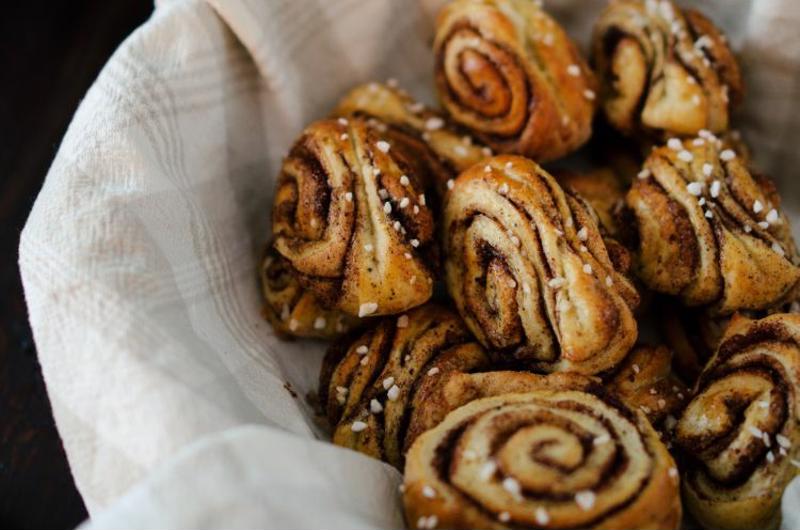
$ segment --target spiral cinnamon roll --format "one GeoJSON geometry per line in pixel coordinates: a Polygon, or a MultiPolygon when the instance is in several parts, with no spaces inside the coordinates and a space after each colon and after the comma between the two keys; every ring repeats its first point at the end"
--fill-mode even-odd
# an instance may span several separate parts
{"type": "Polygon", "coordinates": [[[360,317],[398,313],[428,301],[432,293],[435,258],[433,215],[423,191],[424,185],[412,170],[413,163],[403,149],[399,149],[363,120],[354,118],[349,120],[323,120],[310,125],[295,144],[283,164],[274,201],[273,214],[274,247],[290,264],[301,285],[313,293],[323,305],[360,317]]]}
{"type": "Polygon", "coordinates": [[[347,332],[358,324],[358,319],[336,310],[323,308],[314,295],[302,288],[291,271],[291,266],[269,245],[266,251],[260,267],[260,275],[262,290],[265,301],[264,314],[279,337],[284,338],[295,337],[333,339],[347,332]]]}
{"type": "Polygon", "coordinates": [[[595,105],[595,80],[592,73],[563,29],[534,2],[526,0],[457,0],[444,7],[437,19],[434,45],[436,85],[444,108],[454,120],[472,130],[485,143],[500,152],[522,154],[540,161],[556,159],[576,150],[589,138],[595,105]]]}
{"type": "Polygon", "coordinates": [[[493,154],[491,149],[481,144],[468,133],[457,128],[442,115],[412,98],[402,90],[381,83],[370,83],[355,87],[341,100],[334,111],[334,115],[342,117],[355,116],[369,120],[391,142],[406,149],[415,165],[415,172],[433,185],[439,196],[445,194],[447,181],[468,167],[493,154]]]}
{"type": "Polygon", "coordinates": [[[416,436],[420,431],[411,420],[415,410],[453,373],[464,372],[485,368],[489,362],[482,348],[473,340],[460,318],[452,311],[433,304],[427,304],[403,315],[386,318],[355,340],[342,342],[332,347],[324,359],[321,373],[319,394],[330,422],[334,427],[333,442],[383,460],[398,467],[402,467],[407,435],[416,436]]]}
{"type": "Polygon", "coordinates": [[[671,135],[695,135],[703,128],[719,134],[729,128],[730,112],[742,99],[743,85],[740,70],[723,34],[701,13],[692,9],[681,9],[670,1],[619,0],[610,3],[597,21],[592,38],[592,56],[600,82],[600,101],[607,120],[627,136],[643,132],[659,137],[671,135]]]}
{"type": "Polygon", "coordinates": [[[499,155],[462,173],[446,197],[443,217],[446,281],[449,292],[469,328],[498,361],[522,363],[542,371],[572,371],[591,375],[607,370],[622,359],[636,340],[637,326],[632,311],[638,302],[638,296],[630,281],[614,268],[589,206],[576,195],[563,191],[551,176],[529,159],[499,155]]]}
{"type": "Polygon", "coordinates": [[[672,352],[665,346],[640,345],[634,348],[620,365],[613,377],[609,381],[608,390],[634,409],[640,409],[655,427],[659,428],[666,424],[674,425],[676,417],[682,409],[689,396],[689,391],[682,381],[672,372],[672,352]]]}
{"type": "Polygon", "coordinates": [[[646,285],[655,291],[678,296],[688,306],[711,305],[715,313],[724,315],[739,310],[763,310],[795,298],[800,280],[797,253],[786,216],[781,211],[779,198],[772,185],[763,177],[754,177],[731,149],[724,148],[709,132],[701,137],[683,142],[672,138],[667,146],[655,149],[645,163],[644,170],[627,195],[627,204],[635,214],[639,234],[638,275],[646,285]]]}
{"type": "Polygon", "coordinates": [[[675,431],[675,442],[686,452],[683,487],[687,508],[704,527],[729,529],[750,528],[777,528],[780,520],[780,500],[784,488],[797,473],[798,448],[800,444],[798,389],[800,384],[800,315],[776,314],[760,320],[734,316],[715,355],[700,376],[693,398],[680,418],[675,431]]]}
{"type": "Polygon", "coordinates": [[[535,390],[477,399],[451,412],[441,423],[418,438],[407,453],[403,499],[408,525],[419,528],[580,528],[605,529],[638,528],[677,529],[681,518],[677,471],[674,461],[643,414],[634,412],[596,388],[589,390],[535,390]]]}

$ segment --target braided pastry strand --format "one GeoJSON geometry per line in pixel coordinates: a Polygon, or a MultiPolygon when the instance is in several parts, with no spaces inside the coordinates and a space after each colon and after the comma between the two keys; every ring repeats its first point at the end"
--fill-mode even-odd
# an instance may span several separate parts
{"type": "Polygon", "coordinates": [[[612,125],[627,135],[644,132],[660,137],[667,135],[695,135],[704,128],[719,134],[729,128],[730,112],[742,99],[743,85],[740,70],[723,34],[700,12],[690,9],[680,9],[672,1],[617,0],[610,3],[596,23],[592,40],[592,57],[601,83],[600,98],[605,116],[612,125]]]}
{"type": "Polygon", "coordinates": [[[443,226],[446,279],[448,290],[465,322],[478,339],[498,360],[523,362],[543,371],[573,371],[586,374],[595,374],[609,369],[622,359],[637,339],[637,325],[632,313],[638,302],[638,294],[629,280],[614,268],[590,207],[576,195],[565,192],[551,176],[530,160],[513,156],[497,156],[460,174],[445,200],[443,226]]]}
{"type": "Polygon", "coordinates": [[[341,99],[334,111],[334,116],[355,116],[371,121],[392,144],[401,145],[412,154],[412,158],[418,167],[415,173],[425,176],[423,180],[429,180],[440,197],[446,192],[448,181],[472,165],[492,155],[491,149],[481,144],[468,133],[457,128],[444,116],[412,98],[402,90],[388,85],[373,82],[355,87],[341,99]]]}
{"type": "Polygon", "coordinates": [[[284,338],[296,337],[330,339],[336,338],[358,325],[359,319],[340,311],[327,309],[322,306],[314,295],[302,287],[292,272],[290,264],[269,245],[266,251],[260,267],[260,276],[263,296],[265,301],[264,314],[279,337],[284,338]]]}
{"type": "Polygon", "coordinates": [[[739,310],[763,310],[795,299],[800,280],[797,252],[786,217],[781,210],[779,198],[772,185],[764,177],[755,177],[734,152],[707,133],[700,137],[682,142],[674,138],[665,146],[654,150],[646,161],[642,175],[629,190],[626,201],[636,218],[639,237],[637,275],[650,288],[658,292],[679,296],[684,304],[691,306],[710,305],[716,314],[729,314],[739,310]]]}
{"type": "Polygon", "coordinates": [[[760,320],[752,320],[736,315],[732,320],[715,355],[700,376],[693,397],[677,423],[674,442],[685,451],[688,464],[684,469],[683,490],[687,508],[703,526],[722,529],[777,528],[780,520],[780,502],[783,490],[797,472],[798,448],[800,444],[800,405],[797,394],[800,383],[800,315],[776,314],[760,320]]]}
{"type": "Polygon", "coordinates": [[[433,274],[432,265],[436,263],[433,217],[423,190],[424,185],[413,171],[408,153],[387,141],[364,121],[356,118],[318,121],[308,127],[291,150],[282,167],[273,208],[274,247],[289,262],[301,285],[312,292],[323,305],[360,317],[398,313],[428,301],[432,293],[433,274]]]}
{"type": "Polygon", "coordinates": [[[413,417],[416,409],[436,392],[435,387],[444,383],[451,374],[481,369],[488,366],[488,360],[482,348],[474,341],[458,316],[452,311],[433,304],[427,304],[398,317],[387,317],[355,339],[341,342],[330,349],[324,360],[320,378],[320,399],[334,428],[333,442],[386,461],[397,467],[402,467],[407,440],[417,436],[421,431],[413,417]]]}
{"type": "Polygon", "coordinates": [[[472,130],[485,143],[499,152],[520,154],[542,161],[557,159],[575,150],[589,139],[595,106],[595,77],[563,29],[534,2],[526,0],[457,0],[445,6],[437,18],[434,46],[436,86],[445,110],[457,122],[472,130]]]}
{"type": "Polygon", "coordinates": [[[584,528],[601,529],[638,528],[678,529],[681,516],[677,469],[673,460],[644,415],[634,412],[595,388],[583,390],[531,389],[524,393],[510,393],[471,401],[450,413],[441,423],[418,438],[407,454],[403,499],[408,525],[420,528],[584,528]]]}

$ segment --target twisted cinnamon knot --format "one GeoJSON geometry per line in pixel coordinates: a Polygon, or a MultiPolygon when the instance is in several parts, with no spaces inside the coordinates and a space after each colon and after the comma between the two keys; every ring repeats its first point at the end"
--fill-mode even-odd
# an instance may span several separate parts
{"type": "Polygon", "coordinates": [[[712,305],[714,313],[729,314],[738,310],[763,310],[796,298],[800,277],[796,250],[787,219],[780,209],[780,200],[771,184],[764,178],[756,179],[732,150],[726,148],[707,132],[700,138],[683,142],[673,139],[664,147],[654,150],[645,163],[645,168],[627,195],[627,203],[637,217],[639,237],[638,273],[644,283],[655,291],[679,296],[687,306],[712,305]]]}
{"type": "Polygon", "coordinates": [[[779,506],[783,489],[797,473],[797,449],[800,445],[798,386],[800,382],[800,315],[779,314],[755,321],[735,315],[725,334],[717,352],[701,375],[692,400],[679,420],[675,432],[675,441],[684,450],[689,461],[685,469],[684,496],[688,508],[703,526],[718,528],[777,528],[780,520],[779,506]]]}
{"type": "Polygon", "coordinates": [[[385,319],[356,339],[339,343],[330,349],[323,362],[319,394],[330,423],[335,426],[333,440],[335,444],[351,448],[401,467],[407,445],[431,424],[430,414],[415,418],[418,407],[436,393],[436,387],[446,382],[452,374],[485,368],[489,363],[482,349],[472,338],[460,319],[454,312],[432,304],[427,304],[402,315],[385,319]]]}
{"type": "Polygon", "coordinates": [[[592,39],[593,59],[601,84],[600,100],[607,119],[615,127],[628,135],[643,131],[659,136],[672,134],[693,135],[704,129],[717,133],[728,129],[730,110],[742,99],[743,85],[739,68],[724,36],[703,14],[691,9],[681,9],[670,1],[618,0],[610,3],[597,22],[592,39]]]}
{"type": "Polygon", "coordinates": [[[636,340],[637,328],[632,312],[638,301],[638,296],[630,281],[614,268],[591,209],[578,196],[562,190],[553,178],[532,161],[519,157],[500,155],[461,174],[446,197],[443,218],[446,280],[449,291],[466,323],[481,343],[499,359],[522,361],[544,371],[571,371],[592,374],[607,370],[622,359],[636,340]]]}
{"type": "Polygon", "coordinates": [[[497,151],[518,153],[543,161],[559,158],[578,148],[589,138],[595,105],[595,81],[592,73],[563,29],[534,2],[526,0],[456,0],[445,7],[438,16],[434,46],[437,88],[444,107],[454,120],[474,131],[479,138],[497,151]]]}
{"type": "Polygon", "coordinates": [[[294,146],[283,164],[274,201],[273,216],[274,248],[289,261],[301,285],[311,291],[322,304],[359,317],[397,313],[424,303],[432,294],[433,272],[430,266],[435,263],[433,217],[423,190],[424,185],[413,171],[413,155],[385,138],[362,119],[318,121],[308,127],[294,146]]]}
{"type": "Polygon", "coordinates": [[[331,339],[341,335],[357,325],[358,319],[339,311],[324,308],[313,294],[303,288],[295,277],[287,260],[282,257],[269,244],[261,264],[260,275],[262,291],[266,304],[263,313],[279,337],[299,337],[331,339]]]}
{"type": "Polygon", "coordinates": [[[400,145],[415,156],[409,157],[415,166],[415,173],[421,176],[422,180],[430,183],[440,197],[445,193],[447,181],[480,160],[492,155],[491,148],[482,145],[468,133],[460,130],[437,112],[414,100],[402,90],[378,83],[369,83],[355,88],[345,95],[334,111],[335,116],[356,116],[366,119],[381,131],[382,135],[394,144],[400,145]]]}
{"type": "Polygon", "coordinates": [[[418,438],[407,453],[404,500],[407,523],[418,528],[654,528],[677,529],[681,518],[677,472],[673,460],[644,416],[605,396],[600,388],[587,386],[582,377],[571,374],[562,374],[578,378],[578,389],[530,388],[524,393],[508,393],[472,401],[451,412],[441,423],[418,438]]]}

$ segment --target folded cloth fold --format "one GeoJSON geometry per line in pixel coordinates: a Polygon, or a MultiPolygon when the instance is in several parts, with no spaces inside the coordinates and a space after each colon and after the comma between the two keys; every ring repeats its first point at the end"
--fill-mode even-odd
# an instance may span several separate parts
{"type": "Polygon", "coordinates": [[[94,530],[122,528],[252,528],[256,525],[264,529],[307,528],[343,529],[400,528],[404,525],[397,490],[401,480],[400,473],[389,466],[355,452],[345,450],[324,442],[300,439],[272,428],[251,425],[236,428],[203,438],[182,450],[173,459],[120,499],[112,510],[102,512],[90,522],[82,526],[81,530],[94,530]],[[314,510],[301,509],[313,501],[314,510]],[[348,488],[340,487],[345,479],[348,488]]]}

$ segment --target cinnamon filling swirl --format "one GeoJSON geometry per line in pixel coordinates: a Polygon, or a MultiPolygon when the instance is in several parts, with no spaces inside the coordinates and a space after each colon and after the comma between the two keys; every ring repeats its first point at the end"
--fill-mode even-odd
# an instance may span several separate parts
{"type": "Polygon", "coordinates": [[[412,447],[407,457],[404,501],[408,520],[435,513],[440,526],[450,528],[499,527],[598,528],[648,527],[676,528],[681,517],[673,461],[646,420],[637,416],[613,401],[587,391],[563,389],[555,390],[531,389],[527,393],[507,394],[472,401],[450,413],[440,425],[421,436],[412,447]]]}
{"type": "Polygon", "coordinates": [[[615,269],[595,220],[586,203],[562,190],[553,178],[531,161],[517,157],[496,157],[461,174],[445,199],[444,228],[445,269],[448,289],[469,328],[499,362],[521,362],[545,371],[568,370],[591,374],[607,370],[621,360],[635,340],[637,333],[632,311],[638,302],[638,294],[628,279],[615,269]]]}
{"type": "Polygon", "coordinates": [[[728,128],[730,111],[740,101],[743,90],[739,67],[721,32],[699,12],[689,9],[682,10],[671,1],[648,2],[641,0],[623,0],[610,3],[595,25],[593,37],[593,60],[600,79],[602,107],[609,123],[627,135],[643,132],[662,138],[669,135],[694,135],[704,128],[719,134],[728,128]]]}
{"type": "Polygon", "coordinates": [[[365,121],[356,118],[346,121],[329,120],[313,123],[303,134],[284,163],[279,180],[273,213],[274,248],[289,262],[300,282],[325,305],[359,317],[396,313],[423,303],[431,296],[436,254],[433,226],[433,213],[428,206],[423,183],[418,175],[408,172],[415,167],[402,147],[391,143],[365,121]]]}
{"type": "Polygon", "coordinates": [[[777,196],[763,179],[756,179],[736,153],[707,131],[701,137],[684,141],[671,139],[667,146],[655,149],[645,163],[643,178],[637,179],[627,196],[627,203],[636,216],[639,233],[638,274],[648,287],[663,293],[680,296],[684,303],[691,306],[709,305],[715,313],[726,315],[738,310],[762,310],[777,306],[795,298],[800,287],[800,268],[795,245],[777,196]]]}
{"type": "Polygon", "coordinates": [[[453,120],[475,131],[476,136],[496,151],[522,154],[538,160],[552,160],[563,156],[576,149],[589,138],[595,105],[595,81],[592,73],[562,28],[533,2],[523,2],[512,0],[458,0],[447,5],[438,18],[434,47],[437,87],[444,107],[453,120]]]}
{"type": "Polygon", "coordinates": [[[777,527],[779,517],[778,508],[783,489],[796,473],[795,460],[800,437],[796,389],[800,375],[800,318],[796,315],[778,314],[756,321],[735,315],[716,353],[699,378],[693,398],[680,418],[675,431],[675,440],[691,464],[686,466],[684,488],[689,509],[702,524],[714,527],[777,527]]]}

